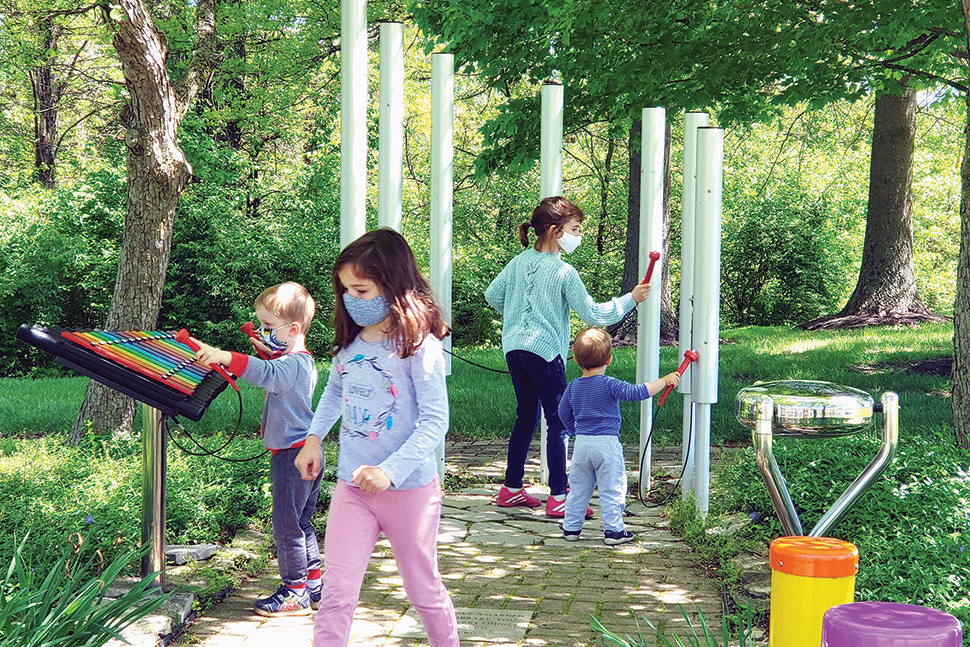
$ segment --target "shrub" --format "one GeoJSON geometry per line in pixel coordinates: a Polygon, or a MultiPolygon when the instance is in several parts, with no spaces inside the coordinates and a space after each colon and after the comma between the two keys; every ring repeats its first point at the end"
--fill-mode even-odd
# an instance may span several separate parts
{"type": "Polygon", "coordinates": [[[831,312],[841,300],[846,271],[845,253],[824,200],[809,201],[805,196],[787,192],[782,192],[754,203],[739,205],[732,217],[725,217],[723,225],[721,296],[724,317],[737,325],[775,325],[799,323],[831,312]]]}
{"type": "Polygon", "coordinates": [[[80,547],[62,549],[58,561],[49,568],[34,569],[23,559],[22,550],[29,540],[27,535],[18,547],[11,559],[10,566],[0,577],[0,647],[98,647],[117,637],[122,629],[153,612],[167,599],[166,595],[147,596],[146,591],[156,575],[151,574],[143,578],[122,596],[116,599],[109,599],[104,596],[118,576],[143,555],[147,550],[129,551],[121,554],[105,568],[98,555],[89,552],[86,559],[79,558],[80,547]]]}

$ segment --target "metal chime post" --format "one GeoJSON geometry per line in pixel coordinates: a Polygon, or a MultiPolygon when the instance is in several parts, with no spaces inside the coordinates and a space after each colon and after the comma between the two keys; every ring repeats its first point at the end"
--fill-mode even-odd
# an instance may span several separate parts
{"type": "Polygon", "coordinates": [[[166,502],[165,495],[166,451],[166,423],[162,412],[143,403],[142,464],[142,531],[141,540],[142,546],[149,545],[151,550],[142,558],[141,571],[142,577],[155,573],[157,574],[151,585],[152,588],[164,588],[166,502]]]}

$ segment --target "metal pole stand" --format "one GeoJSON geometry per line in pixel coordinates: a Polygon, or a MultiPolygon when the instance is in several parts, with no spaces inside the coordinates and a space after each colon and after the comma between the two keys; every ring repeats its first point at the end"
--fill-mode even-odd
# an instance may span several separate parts
{"type": "Polygon", "coordinates": [[[786,536],[796,536],[805,534],[772,450],[773,436],[801,438],[829,438],[853,435],[870,428],[874,412],[882,412],[882,443],[879,451],[869,464],[814,526],[807,536],[820,537],[836,525],[893,460],[898,439],[898,395],[892,392],[883,393],[880,407],[874,407],[872,397],[866,392],[825,382],[811,381],[780,381],[758,384],[741,390],[736,397],[736,416],[740,422],[751,429],[759,469],[786,536]]]}
{"type": "Polygon", "coordinates": [[[151,547],[148,553],[141,559],[141,577],[157,574],[149,589],[164,589],[164,577],[166,544],[165,540],[166,506],[165,488],[166,466],[166,445],[167,417],[159,410],[143,403],[142,464],[142,524],[141,545],[151,547]]]}

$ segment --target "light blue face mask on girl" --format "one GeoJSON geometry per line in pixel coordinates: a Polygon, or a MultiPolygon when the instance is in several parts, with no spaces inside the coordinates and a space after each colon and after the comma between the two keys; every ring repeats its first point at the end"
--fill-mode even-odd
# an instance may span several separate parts
{"type": "Polygon", "coordinates": [[[275,352],[285,351],[287,347],[287,342],[282,342],[277,339],[276,335],[276,331],[289,325],[287,324],[271,330],[260,327],[259,332],[259,339],[269,348],[275,352]]]}
{"type": "Polygon", "coordinates": [[[380,323],[390,314],[390,307],[383,294],[381,294],[371,299],[361,299],[353,296],[346,292],[342,295],[344,304],[348,313],[355,323],[362,328],[380,323]]]}

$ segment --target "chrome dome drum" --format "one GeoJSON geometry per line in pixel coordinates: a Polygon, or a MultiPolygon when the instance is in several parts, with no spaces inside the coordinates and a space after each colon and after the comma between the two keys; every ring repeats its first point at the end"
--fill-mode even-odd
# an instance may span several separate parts
{"type": "Polygon", "coordinates": [[[757,403],[766,395],[773,401],[772,434],[778,436],[823,438],[849,436],[867,429],[872,424],[874,409],[874,400],[867,392],[827,382],[803,380],[791,380],[760,383],[741,389],[736,398],[736,416],[739,422],[750,429],[754,429],[757,415],[757,403]]]}

